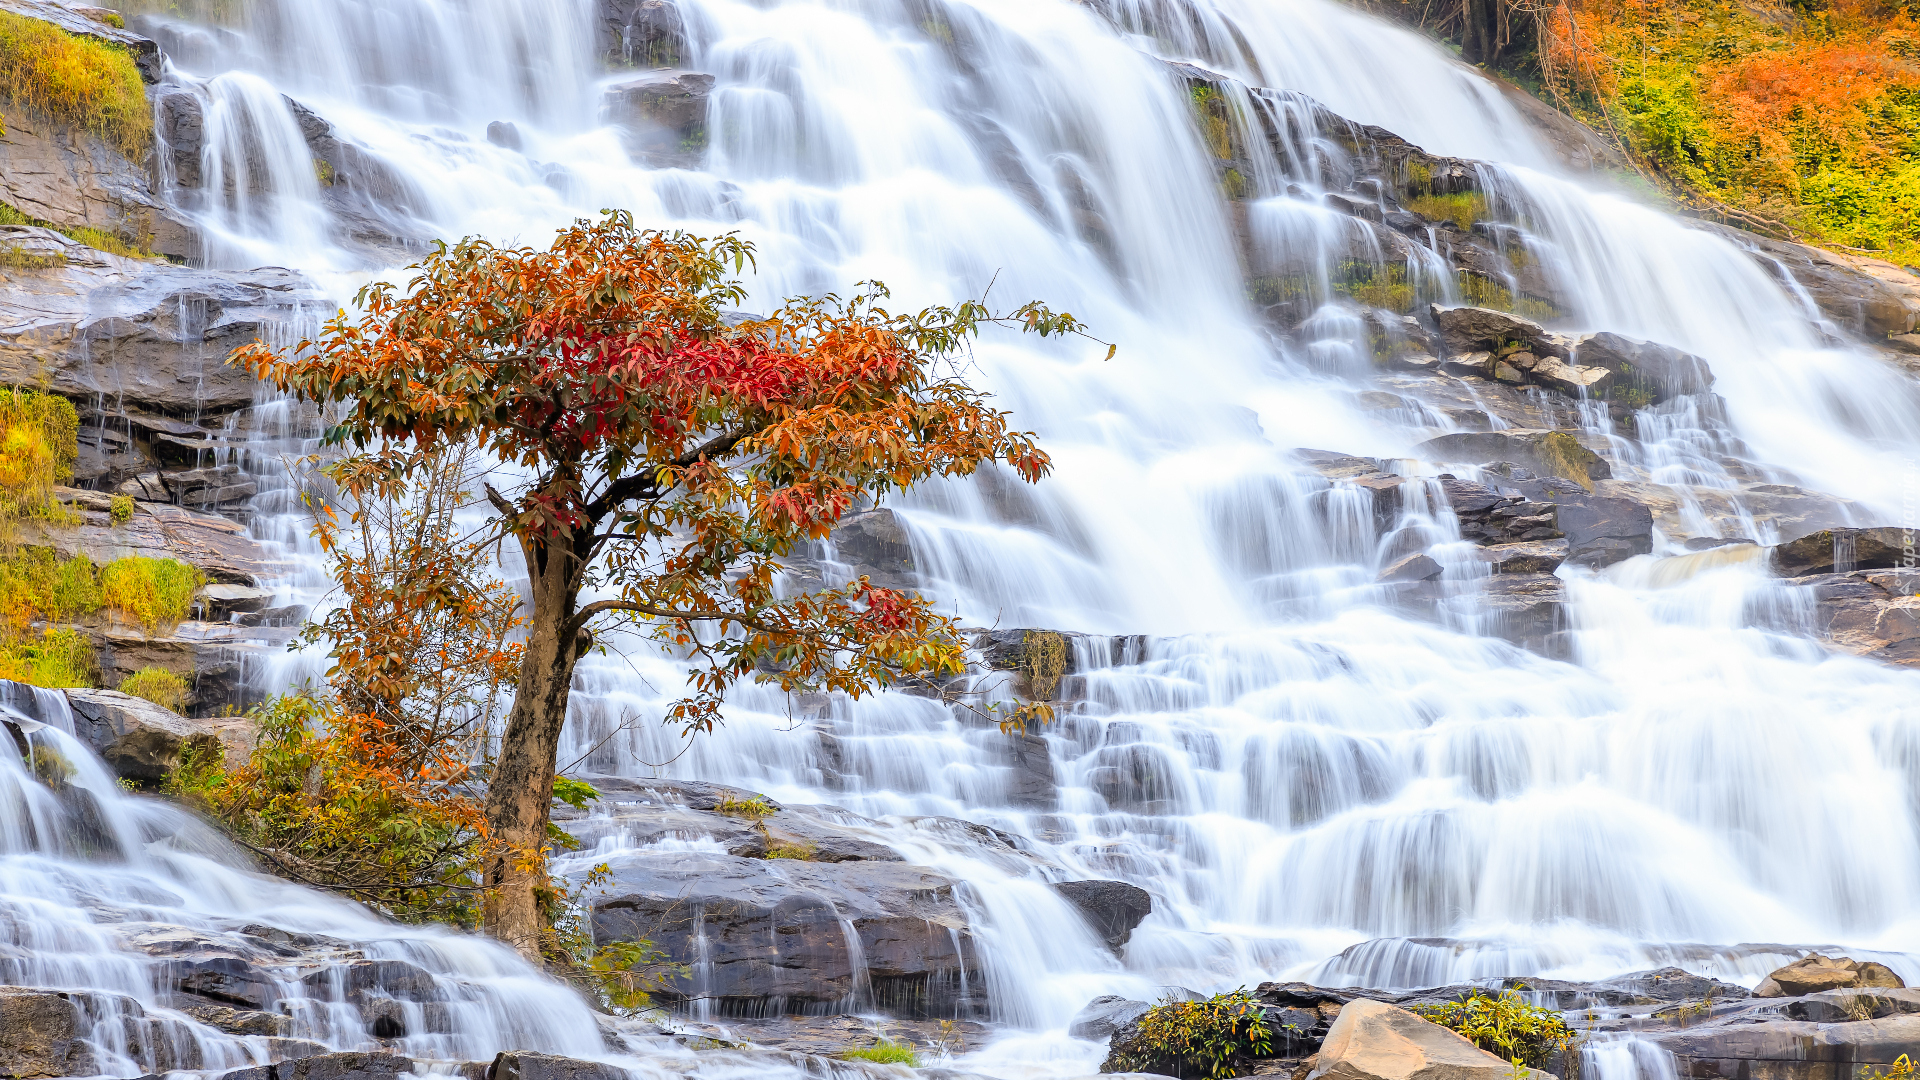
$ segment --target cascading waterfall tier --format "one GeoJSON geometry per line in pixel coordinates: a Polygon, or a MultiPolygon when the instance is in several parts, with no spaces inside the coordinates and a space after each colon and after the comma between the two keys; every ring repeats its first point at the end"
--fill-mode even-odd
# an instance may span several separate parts
{"type": "MultiPolygon", "coordinates": [[[[1817,312],[1736,244],[1569,176],[1503,93],[1422,39],[1323,0],[1072,3],[681,0],[682,66],[710,76],[703,125],[658,156],[615,122],[634,73],[602,75],[601,14],[582,2],[402,0],[383,4],[252,0],[218,28],[164,15],[138,20],[171,57],[161,102],[199,110],[201,140],[169,143],[171,197],[204,226],[213,262],[295,265],[341,296],[433,239],[475,234],[536,245],[570,219],[619,205],[650,226],[743,234],[760,246],[755,302],[884,279],[904,309],[983,294],[1072,310],[1120,353],[987,335],[967,368],[1055,456],[1056,475],[1032,489],[994,473],[897,499],[913,581],[977,626],[1071,632],[1056,723],[1019,739],[925,697],[794,703],[751,687],[735,696],[724,728],[689,747],[652,722],[683,677],[670,659],[647,655],[584,663],[563,757],[587,772],[726,782],[792,803],[833,803],[877,821],[962,817],[1018,837],[1035,859],[1022,870],[899,827],[886,842],[959,882],[994,1020],[1054,1037],[1011,1036],[998,1060],[1084,1061],[1091,1050],[1057,1035],[1088,997],[1178,985],[1213,991],[1276,977],[1402,987],[1526,973],[1588,978],[1671,963],[1750,984],[1797,951],[1745,943],[1839,943],[1920,980],[1920,727],[1914,674],[1828,653],[1808,635],[1807,612],[1750,557],[1672,559],[1680,537],[1787,539],[1747,495],[1756,483],[1797,483],[1829,494],[1840,524],[1895,523],[1913,486],[1920,403],[1910,379],[1833,337],[1817,312]],[[1519,296],[1522,265],[1560,299],[1555,324],[1664,342],[1705,359],[1716,393],[1645,407],[1616,427],[1604,406],[1530,393],[1523,407],[1601,448],[1617,472],[1674,493],[1653,553],[1600,573],[1564,568],[1567,616],[1551,658],[1499,638],[1478,593],[1487,571],[1415,446],[1462,425],[1434,408],[1375,409],[1370,317],[1341,278],[1357,259],[1422,304],[1467,300],[1435,229],[1398,254],[1329,198],[1354,172],[1326,111],[1473,164],[1503,287],[1519,296]],[[1116,959],[1041,878],[1124,879],[1152,892],[1156,908],[1116,959]],[[1408,476],[1386,513],[1368,491],[1302,466],[1300,446],[1371,456],[1408,476]],[[1282,335],[1250,305],[1241,261],[1307,304],[1282,335]],[[1441,567],[1423,611],[1410,613],[1381,571],[1416,552],[1441,567]]],[[[533,994],[530,974],[466,938],[406,936],[296,889],[240,878],[213,855],[150,851],[161,809],[100,789],[95,805],[116,807],[115,857],[158,865],[97,872],[81,853],[16,845],[55,882],[8,892],[21,905],[83,894],[148,905],[211,934],[278,904],[308,931],[423,966],[491,1019],[450,1021],[429,1056],[460,1057],[519,1038],[578,1048],[592,1021],[533,994]]],[[[133,962],[119,968],[94,912],[62,949],[91,959],[35,978],[121,994],[164,1017],[133,962]]],[[[12,782],[26,814],[66,812],[23,775],[12,782]]],[[[314,1019],[301,1037],[350,1046],[352,1029],[314,1019]]],[[[253,526],[298,547],[281,505],[253,526]]],[[[830,548],[814,553],[829,577],[862,563],[830,548]]],[[[1012,693],[1004,673],[973,686],[986,701],[1012,693]]]]}

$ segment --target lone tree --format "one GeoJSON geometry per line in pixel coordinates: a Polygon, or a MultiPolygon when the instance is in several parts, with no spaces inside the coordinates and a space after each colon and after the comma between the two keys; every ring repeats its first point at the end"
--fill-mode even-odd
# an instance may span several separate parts
{"type": "Polygon", "coordinates": [[[333,474],[359,490],[393,490],[453,446],[475,443],[524,480],[485,488],[501,533],[517,540],[531,587],[524,654],[488,790],[487,930],[532,958],[540,956],[547,824],[574,666],[603,624],[623,620],[689,660],[689,691],[662,720],[710,731],[728,687],[749,674],[789,691],[827,689],[858,696],[900,677],[962,671],[958,629],[920,597],[857,580],[839,589],[782,597],[774,586],[780,560],[802,539],[824,537],[857,500],[1000,460],[1031,482],[1048,472],[1049,458],[963,381],[934,370],[988,322],[1047,334],[1084,333],[1077,321],[1034,304],[997,315],[975,301],[898,316],[880,307],[886,290],[870,283],[857,297],[794,299],[766,318],[727,318],[746,293],[734,275],[753,262],[752,246],[731,235],[714,239],[637,229],[624,211],[562,230],[550,249],[504,248],[474,238],[429,254],[404,290],[378,283],[359,293],[360,319],[341,311],[317,339],[280,355],[256,343],[234,355],[266,382],[345,413],[324,439],[353,453],[333,474]]]}

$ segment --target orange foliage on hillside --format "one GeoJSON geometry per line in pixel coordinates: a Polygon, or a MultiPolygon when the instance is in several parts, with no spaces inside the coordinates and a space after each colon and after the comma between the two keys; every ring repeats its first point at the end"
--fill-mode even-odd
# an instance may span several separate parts
{"type": "Polygon", "coordinates": [[[1876,0],[1834,0],[1787,5],[1711,0],[1564,0],[1541,14],[1540,71],[1572,109],[1600,129],[1614,131],[1636,157],[1699,201],[1777,222],[1779,232],[1838,247],[1875,250],[1906,262],[1920,261],[1920,26],[1906,9],[1876,0]]]}

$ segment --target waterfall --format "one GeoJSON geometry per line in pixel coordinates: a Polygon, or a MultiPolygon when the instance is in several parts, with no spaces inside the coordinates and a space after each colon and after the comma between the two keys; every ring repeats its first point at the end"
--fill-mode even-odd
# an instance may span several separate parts
{"type": "MultiPolygon", "coordinates": [[[[1086,1064],[1089,1048],[1063,1037],[1070,1016],[1095,994],[1227,989],[1269,978],[1400,987],[1509,975],[1591,978],[1670,963],[1750,985],[1793,954],[1751,942],[1836,942],[1920,980],[1920,722],[1915,674],[1825,652],[1805,635],[1805,613],[1753,558],[1680,554],[1567,576],[1570,619],[1558,659],[1495,638],[1470,586],[1482,574],[1413,446],[1453,422],[1433,412],[1367,409],[1366,327],[1351,310],[1327,306],[1279,340],[1248,305],[1235,229],[1174,60],[1219,73],[1236,116],[1267,116],[1294,148],[1252,147],[1244,223],[1254,274],[1295,274],[1318,305],[1357,223],[1329,208],[1307,99],[1439,153],[1486,161],[1481,179],[1571,307],[1566,324],[1670,343],[1710,362],[1720,403],[1642,409],[1634,442],[1614,436],[1593,403],[1537,402],[1682,497],[1676,513],[1696,535],[1782,540],[1741,498],[1736,473],[1828,492],[1858,524],[1895,523],[1918,477],[1920,397],[1910,377],[1827,334],[1816,311],[1730,241],[1564,171],[1503,92],[1426,40],[1327,0],[681,0],[690,69],[714,76],[704,141],[643,164],[600,100],[629,74],[601,76],[590,0],[249,0],[218,29],[157,15],[138,22],[170,55],[169,88],[203,102],[202,192],[178,203],[207,229],[213,263],[294,265],[339,295],[396,269],[421,242],[470,234],[543,246],[556,226],[616,205],[647,226],[742,234],[759,246],[753,304],[883,279],[903,310],[982,295],[1071,311],[1120,350],[987,333],[967,369],[1055,458],[1056,475],[1030,489],[993,472],[893,499],[926,591],[973,626],[1074,631],[1070,707],[1041,732],[1059,798],[1044,810],[1019,802],[1005,734],[905,693],[830,702],[797,730],[783,698],[751,686],[731,698],[724,727],[690,746],[651,722],[684,681],[674,662],[648,653],[583,661],[562,759],[595,771],[709,780],[883,819],[899,852],[962,882],[997,1020],[1020,1030],[968,1061],[1086,1064]],[[1118,961],[1038,878],[916,831],[924,815],[963,817],[1018,836],[1063,873],[1143,885],[1157,902],[1118,961]],[[1301,469],[1298,447],[1391,459],[1413,480],[1380,536],[1366,495],[1301,469]],[[1418,550],[1445,566],[1434,618],[1395,609],[1378,572],[1418,550]],[[310,113],[359,168],[353,183],[321,184],[297,141],[310,113]]],[[[295,887],[244,877],[216,839],[166,809],[85,780],[122,861],[95,869],[48,845],[55,801],[17,769],[0,775],[28,816],[6,820],[7,904],[67,934],[46,980],[120,994],[165,1017],[136,961],[87,926],[90,903],[139,904],[212,934],[245,919],[335,936],[435,972],[458,1016],[422,1056],[468,1058],[506,1044],[599,1054],[590,1016],[503,951],[465,937],[399,929],[295,887]]],[[[1421,299],[1462,301],[1439,255],[1417,246],[1403,270],[1421,299]]],[[[261,402],[251,431],[297,446],[304,430],[282,403],[261,402]]],[[[299,557],[285,490],[262,495],[263,526],[299,557]]],[[[357,1046],[351,1020],[317,1010],[309,1038],[357,1046]]],[[[1631,1073],[1637,1052],[1624,1044],[1593,1050],[1596,1068],[1631,1073]]],[[[258,677],[285,686],[313,664],[291,657],[258,677]]],[[[248,1061],[249,1047],[199,1032],[207,1052],[248,1061]]],[[[283,586],[311,599],[324,585],[309,568],[283,586]]]]}

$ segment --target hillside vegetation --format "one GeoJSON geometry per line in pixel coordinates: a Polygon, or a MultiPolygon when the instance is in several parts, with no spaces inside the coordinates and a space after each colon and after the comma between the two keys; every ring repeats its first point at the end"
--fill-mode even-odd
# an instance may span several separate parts
{"type": "Polygon", "coordinates": [[[1385,2],[1381,8],[1459,44],[1465,58],[1513,78],[1610,137],[1681,201],[1732,224],[1842,250],[1864,251],[1905,264],[1920,263],[1920,24],[1906,7],[1881,0],[1564,0],[1546,5],[1484,4],[1476,0],[1385,2]]]}

